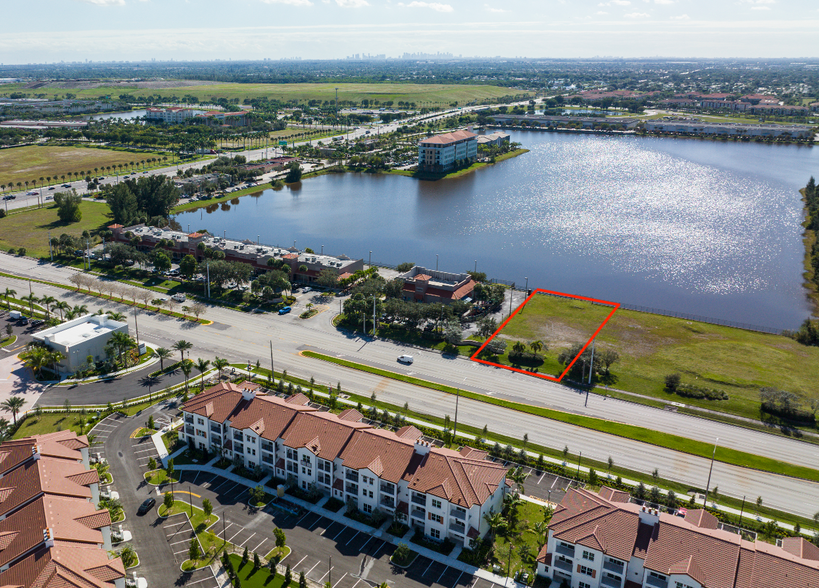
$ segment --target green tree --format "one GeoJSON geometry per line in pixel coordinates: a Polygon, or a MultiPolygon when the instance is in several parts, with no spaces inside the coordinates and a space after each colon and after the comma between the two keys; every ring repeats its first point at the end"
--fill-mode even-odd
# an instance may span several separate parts
{"type": "Polygon", "coordinates": [[[13,417],[13,424],[16,424],[16,417],[22,409],[26,402],[26,400],[20,396],[11,396],[0,404],[0,408],[5,412],[11,413],[13,417]]]}
{"type": "Polygon", "coordinates": [[[242,565],[246,565],[249,561],[249,551],[247,546],[245,546],[241,560],[242,565]]]}
{"type": "Polygon", "coordinates": [[[180,352],[181,359],[184,363],[185,356],[185,352],[190,350],[193,346],[193,344],[184,340],[180,340],[172,345],[172,349],[180,352]]]}
{"type": "Polygon", "coordinates": [[[149,471],[155,470],[157,468],[157,464],[156,460],[152,457],[150,457],[147,466],[149,471]]]}
{"type": "Polygon", "coordinates": [[[159,272],[163,272],[169,271],[172,265],[171,260],[165,252],[160,250],[153,253],[153,261],[154,269],[159,272]]]}
{"type": "Polygon", "coordinates": [[[175,501],[174,496],[172,492],[166,492],[164,496],[163,503],[167,513],[173,506],[175,501]]]}
{"type": "Polygon", "coordinates": [[[303,571],[301,571],[299,577],[299,588],[307,588],[307,582],[303,571]]]}
{"type": "Polygon", "coordinates": [[[257,485],[250,490],[249,493],[250,505],[255,506],[264,500],[265,494],[264,488],[261,485],[257,485]]]}
{"type": "Polygon", "coordinates": [[[524,484],[526,480],[530,474],[524,471],[522,467],[518,467],[510,471],[507,475],[509,479],[517,485],[520,493],[525,494],[524,484]]]}
{"type": "Polygon", "coordinates": [[[299,163],[294,161],[288,167],[288,172],[285,178],[285,183],[289,184],[299,182],[301,181],[302,173],[302,169],[299,163]]]}
{"type": "Polygon", "coordinates": [[[286,536],[284,532],[281,528],[276,527],[273,532],[275,539],[275,543],[277,548],[283,548],[286,544],[286,536]]]}
{"type": "MultiPolygon", "coordinates": [[[[258,553],[254,552],[253,571],[258,570],[261,566],[261,561],[258,553]]],[[[288,586],[287,582],[284,586],[288,586]]]]}
{"type": "Polygon", "coordinates": [[[289,588],[290,584],[292,580],[292,572],[289,564],[287,564],[284,576],[283,588],[289,588]]]}
{"type": "Polygon", "coordinates": [[[4,297],[6,298],[7,306],[7,310],[10,311],[11,309],[10,304],[11,300],[17,293],[16,291],[7,287],[6,289],[5,287],[4,297]]]}
{"type": "Polygon", "coordinates": [[[202,505],[203,507],[203,511],[207,520],[209,520],[213,510],[213,508],[212,504],[209,499],[205,498],[202,505]]]}
{"type": "Polygon", "coordinates": [[[163,347],[158,347],[160,348],[155,348],[152,355],[160,360],[160,370],[164,370],[164,360],[172,356],[172,351],[168,349],[163,347]]]}
{"type": "Polygon", "coordinates": [[[197,273],[198,265],[196,259],[193,255],[186,255],[180,262],[179,267],[180,273],[187,278],[190,278],[197,273]]]}
{"type": "Polygon", "coordinates": [[[210,365],[210,361],[202,359],[203,358],[198,358],[195,364],[196,369],[200,372],[201,378],[201,386],[204,391],[204,374],[208,369],[210,365]]]}
{"type": "Polygon", "coordinates": [[[168,460],[166,468],[166,472],[168,479],[173,478],[174,470],[175,472],[174,465],[174,461],[172,458],[168,460]]]}
{"type": "Polygon", "coordinates": [[[200,556],[200,550],[198,540],[195,536],[191,538],[189,549],[189,560],[198,560],[200,556]]]}
{"type": "Polygon", "coordinates": [[[78,222],[82,219],[82,213],[80,209],[80,204],[83,198],[74,191],[70,192],[62,192],[54,194],[54,201],[58,208],[57,213],[60,220],[65,223],[78,222]]]}

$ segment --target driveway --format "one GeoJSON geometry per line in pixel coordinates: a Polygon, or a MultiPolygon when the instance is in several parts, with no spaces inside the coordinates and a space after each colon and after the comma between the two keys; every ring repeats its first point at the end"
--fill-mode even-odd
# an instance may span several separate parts
{"type": "MultiPolygon", "coordinates": [[[[26,403],[23,407],[23,411],[33,408],[47,389],[46,385],[36,382],[30,369],[24,366],[23,361],[17,357],[17,353],[12,352],[0,354],[0,403],[13,396],[19,396],[25,399],[26,403]]],[[[11,420],[8,414],[3,417],[11,420]]],[[[16,344],[12,347],[17,348],[16,344]]]]}

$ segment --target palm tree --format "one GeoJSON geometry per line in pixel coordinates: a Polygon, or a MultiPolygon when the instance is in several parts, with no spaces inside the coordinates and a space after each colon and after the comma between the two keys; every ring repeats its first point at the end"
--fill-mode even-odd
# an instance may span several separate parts
{"type": "Polygon", "coordinates": [[[39,298],[32,293],[28,295],[26,295],[21,297],[21,299],[29,303],[30,311],[30,313],[33,317],[33,304],[39,302],[39,298]]]}
{"type": "MultiPolygon", "coordinates": [[[[118,360],[121,359],[123,354],[136,344],[130,336],[123,332],[115,332],[108,341],[106,345],[111,347],[116,351],[118,360]]],[[[127,369],[127,355],[123,366],[127,369]]]]}
{"type": "Polygon", "coordinates": [[[48,350],[43,347],[34,347],[21,355],[24,361],[24,365],[32,369],[32,371],[35,375],[39,373],[44,365],[48,364],[48,350]]]}
{"type": "Polygon", "coordinates": [[[512,351],[518,354],[520,354],[524,352],[526,348],[526,346],[523,342],[519,341],[517,341],[513,344],[512,349],[512,351]]]}
{"type": "Polygon", "coordinates": [[[180,340],[173,344],[172,349],[180,352],[181,358],[184,364],[185,356],[185,351],[189,351],[193,346],[193,344],[184,340],[180,340]]]}
{"type": "Polygon", "coordinates": [[[529,344],[529,346],[533,353],[537,354],[545,348],[546,348],[545,344],[541,341],[539,340],[535,340],[529,344]]]}
{"type": "Polygon", "coordinates": [[[59,310],[61,317],[62,321],[64,317],[64,312],[70,310],[70,306],[67,302],[63,301],[57,301],[54,305],[55,310],[59,310]]]}
{"type": "Polygon", "coordinates": [[[75,305],[72,310],[75,316],[81,316],[87,314],[88,314],[88,308],[87,306],[83,304],[84,305],[75,305]]]}
{"type": "Polygon", "coordinates": [[[229,361],[225,359],[221,358],[217,356],[213,362],[214,367],[216,367],[219,371],[219,378],[221,381],[222,370],[229,365],[229,361]]]}
{"type": "Polygon", "coordinates": [[[126,316],[122,313],[120,312],[116,312],[111,311],[107,312],[109,318],[114,321],[120,321],[118,322],[124,321],[126,320],[126,316]]]}
{"type": "Polygon", "coordinates": [[[500,532],[501,534],[507,529],[508,525],[507,522],[500,512],[496,513],[491,511],[484,515],[484,521],[488,524],[491,536],[494,539],[500,532]]]}
{"type": "Polygon", "coordinates": [[[210,361],[200,358],[199,357],[195,365],[196,369],[201,372],[200,373],[202,377],[201,382],[202,388],[204,391],[204,374],[208,369],[210,365],[210,361]]]}
{"type": "Polygon", "coordinates": [[[520,493],[525,494],[524,485],[525,481],[529,476],[530,474],[524,471],[522,467],[518,467],[508,472],[507,477],[517,485],[519,489],[520,493]]]}
{"type": "Polygon", "coordinates": [[[193,362],[190,360],[183,360],[181,364],[181,369],[185,376],[185,395],[188,396],[188,379],[192,370],[193,366],[193,362]]]}
{"type": "Polygon", "coordinates": [[[54,305],[57,301],[57,299],[51,296],[48,295],[41,297],[40,302],[45,305],[47,310],[48,314],[51,314],[50,308],[53,303],[54,305]]]}
{"type": "Polygon", "coordinates": [[[14,289],[6,288],[4,294],[6,298],[7,302],[7,310],[11,311],[10,304],[10,299],[14,297],[17,293],[14,289]]]}
{"type": "Polygon", "coordinates": [[[25,399],[19,396],[11,396],[0,404],[0,408],[5,412],[10,412],[13,417],[13,423],[16,424],[16,416],[21,410],[26,401],[25,399]]]}
{"type": "Polygon", "coordinates": [[[164,360],[169,358],[172,354],[172,350],[162,347],[154,349],[153,356],[160,359],[160,371],[164,370],[164,360]]]}
{"type": "Polygon", "coordinates": [[[56,373],[57,371],[56,364],[63,360],[66,356],[62,352],[58,351],[54,351],[46,354],[46,362],[50,364],[53,372],[56,373]]]}

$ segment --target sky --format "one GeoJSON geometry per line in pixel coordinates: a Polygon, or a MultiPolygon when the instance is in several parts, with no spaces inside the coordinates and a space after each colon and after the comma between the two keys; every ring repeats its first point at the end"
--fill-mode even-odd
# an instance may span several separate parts
{"type": "Polygon", "coordinates": [[[818,57],[819,1],[811,0],[279,0],[4,0],[3,15],[6,25],[0,35],[0,63],[7,64],[71,61],[210,60],[281,58],[332,59],[367,53],[397,57],[406,52],[449,53],[466,57],[478,56],[575,58],[604,57],[782,57],[787,58],[818,57]]]}

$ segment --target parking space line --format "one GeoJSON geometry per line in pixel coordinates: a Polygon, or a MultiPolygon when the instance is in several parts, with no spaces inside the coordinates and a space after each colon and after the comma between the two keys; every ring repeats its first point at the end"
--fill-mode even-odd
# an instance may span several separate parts
{"type": "Polygon", "coordinates": [[[192,586],[192,585],[207,581],[213,581],[216,579],[214,578],[203,578],[203,579],[191,582],[186,582],[185,585],[187,587],[192,586]]]}
{"type": "Polygon", "coordinates": [[[240,544],[239,547],[243,547],[250,539],[256,535],[256,533],[253,533],[252,535],[248,537],[245,541],[240,544]]]}
{"type": "Polygon", "coordinates": [[[228,541],[232,543],[234,538],[239,534],[241,533],[243,529],[240,529],[237,533],[232,536],[228,541]]]}
{"type": "Polygon", "coordinates": [[[449,566],[445,566],[445,567],[438,579],[436,583],[440,584],[440,582],[443,577],[447,572],[449,568],[447,567],[449,566]]]}
{"type": "Polygon", "coordinates": [[[370,535],[366,542],[359,548],[359,552],[363,552],[365,546],[373,539],[373,535],[370,535]]]}
{"type": "Polygon", "coordinates": [[[304,561],[308,556],[306,554],[300,561],[295,564],[294,569],[304,561]]]}
{"type": "Polygon", "coordinates": [[[319,565],[320,561],[317,561],[312,568],[305,573],[305,576],[309,575],[310,571],[311,573],[313,569],[319,565]]]}
{"type": "Polygon", "coordinates": [[[352,586],[352,588],[356,588],[356,587],[362,580],[362,578],[359,578],[357,582],[352,586]]]}
{"type": "Polygon", "coordinates": [[[327,572],[324,573],[319,580],[319,583],[323,583],[325,577],[333,570],[335,566],[331,567],[330,567],[327,572]]]}
{"type": "Polygon", "coordinates": [[[382,541],[382,543],[373,555],[373,559],[377,559],[377,555],[378,553],[387,543],[382,541]]]}
{"type": "Polygon", "coordinates": [[[313,530],[324,517],[320,515],[319,517],[308,530],[311,531],[313,530]]]}
{"type": "Polygon", "coordinates": [[[356,532],[345,545],[349,545],[352,541],[360,532],[361,531],[356,531],[356,532]]]}
{"type": "Polygon", "coordinates": [[[341,580],[343,580],[344,577],[346,577],[347,573],[346,571],[338,581],[337,579],[336,585],[340,584],[341,580]]]}
{"type": "Polygon", "coordinates": [[[155,451],[155,448],[153,447],[147,447],[137,451],[134,451],[135,454],[140,453],[144,453],[148,451],[155,451]]]}
{"type": "Polygon", "coordinates": [[[342,525],[342,530],[334,537],[331,539],[334,541],[345,531],[347,530],[347,527],[342,525]]]}
{"type": "MultiPolygon", "coordinates": [[[[228,490],[219,493],[225,496],[227,496],[232,492],[234,491],[236,487],[240,485],[239,483],[234,483],[233,487],[232,485],[228,490]]],[[[231,482],[230,479],[229,482],[231,482]]]]}
{"type": "Polygon", "coordinates": [[[188,521],[178,522],[180,523],[169,524],[163,525],[163,528],[166,528],[173,527],[185,524],[188,521]]]}
{"type": "Polygon", "coordinates": [[[251,551],[255,552],[260,548],[262,544],[264,544],[267,539],[264,539],[251,551]]]}
{"type": "Polygon", "coordinates": [[[201,473],[201,470],[198,470],[191,483],[195,484],[199,474],[201,473]]]}
{"type": "Polygon", "coordinates": [[[300,523],[308,516],[313,513],[310,511],[309,511],[304,515],[296,522],[294,526],[298,526],[299,522],[300,523]]]}
{"type": "Polygon", "coordinates": [[[540,477],[538,481],[538,486],[541,483],[546,474],[545,470],[540,477]]]}
{"type": "Polygon", "coordinates": [[[453,582],[452,588],[455,588],[463,575],[464,572],[462,570],[455,582],[454,584],[453,582]]]}
{"type": "Polygon", "coordinates": [[[171,546],[181,543],[188,542],[189,544],[189,540],[180,540],[182,541],[177,541],[173,543],[169,543],[170,547],[171,546]]]}
{"type": "Polygon", "coordinates": [[[550,489],[553,489],[559,478],[557,477],[555,477],[551,486],[550,485],[550,489]]]}
{"type": "Polygon", "coordinates": [[[427,572],[434,563],[435,563],[434,560],[430,560],[430,562],[428,566],[425,570],[421,575],[423,578],[427,572]]]}
{"type": "Polygon", "coordinates": [[[216,486],[211,488],[211,490],[215,492],[217,488],[218,488],[225,484],[229,482],[232,481],[226,478],[220,484],[216,486]]]}
{"type": "MultiPolygon", "coordinates": [[[[223,534],[226,535],[226,533],[227,529],[228,529],[236,523],[230,522],[225,526],[223,530],[223,534]]],[[[217,538],[219,536],[218,532],[217,534],[217,538]]],[[[224,535],[222,538],[224,539],[224,535]]],[[[223,515],[224,517],[224,512],[223,515]]]]}

